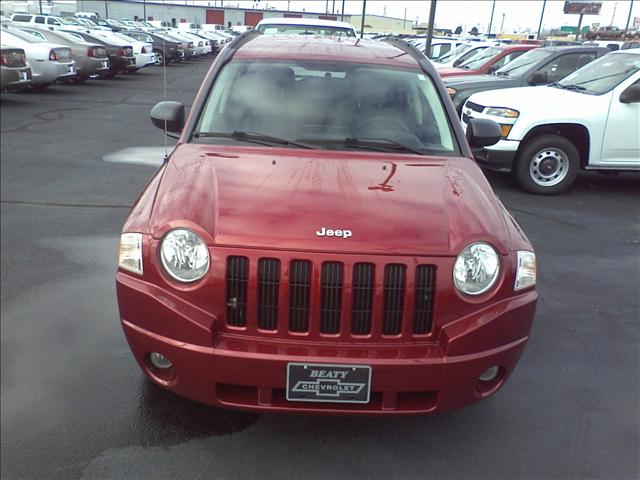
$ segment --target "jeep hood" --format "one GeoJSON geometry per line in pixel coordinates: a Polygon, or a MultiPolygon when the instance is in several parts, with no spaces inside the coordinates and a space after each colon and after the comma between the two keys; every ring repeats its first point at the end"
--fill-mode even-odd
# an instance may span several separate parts
{"type": "Polygon", "coordinates": [[[505,254],[509,250],[504,241],[508,236],[502,209],[478,166],[471,159],[401,155],[364,151],[344,152],[255,147],[185,144],[177,147],[164,172],[158,188],[149,227],[154,238],[161,238],[169,229],[184,225],[204,232],[208,244],[257,248],[356,253],[454,256],[471,241],[484,240],[490,242],[505,254]],[[351,238],[317,236],[315,232],[323,228],[352,231],[351,238]]]}

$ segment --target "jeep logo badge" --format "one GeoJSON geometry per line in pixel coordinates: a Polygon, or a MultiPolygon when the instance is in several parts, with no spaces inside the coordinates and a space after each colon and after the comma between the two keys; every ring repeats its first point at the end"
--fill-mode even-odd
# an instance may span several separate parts
{"type": "Polygon", "coordinates": [[[317,231],[315,232],[316,236],[321,237],[341,237],[346,239],[352,237],[352,231],[350,230],[333,229],[329,229],[322,227],[317,231]]]}

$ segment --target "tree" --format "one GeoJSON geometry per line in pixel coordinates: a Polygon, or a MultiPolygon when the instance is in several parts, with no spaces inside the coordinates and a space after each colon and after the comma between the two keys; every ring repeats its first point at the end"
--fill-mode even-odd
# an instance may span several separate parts
{"type": "Polygon", "coordinates": [[[455,33],[457,35],[462,34],[463,30],[461,26],[458,26],[455,30],[454,34],[455,33]]]}
{"type": "Polygon", "coordinates": [[[478,28],[474,26],[471,30],[470,33],[472,35],[477,35],[478,33],[478,28]]]}

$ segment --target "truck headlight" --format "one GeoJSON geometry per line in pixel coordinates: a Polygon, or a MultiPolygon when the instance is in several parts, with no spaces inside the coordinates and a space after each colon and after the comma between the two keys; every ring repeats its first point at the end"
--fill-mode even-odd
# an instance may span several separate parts
{"type": "Polygon", "coordinates": [[[537,275],[536,258],[535,253],[530,251],[517,251],[517,267],[516,278],[514,286],[514,290],[520,290],[526,288],[536,286],[536,273],[537,275]]]}
{"type": "Polygon", "coordinates": [[[138,233],[122,233],[120,242],[118,266],[123,269],[141,275],[143,272],[142,245],[142,234],[138,233]]]}
{"type": "Polygon", "coordinates": [[[197,234],[190,230],[184,229],[174,229],[167,234],[162,241],[160,248],[160,255],[162,264],[167,273],[176,280],[187,283],[196,281],[202,278],[207,272],[209,268],[209,255],[207,247],[205,243],[197,234]]]}
{"type": "Polygon", "coordinates": [[[499,276],[500,264],[499,256],[493,247],[486,243],[479,242],[467,246],[458,256],[454,265],[453,274],[454,283],[457,289],[463,293],[469,295],[479,295],[488,291],[494,284],[499,276]]]}
{"type": "Polygon", "coordinates": [[[489,107],[485,109],[484,113],[488,115],[496,116],[506,118],[519,118],[519,112],[515,110],[507,108],[489,107]]]}

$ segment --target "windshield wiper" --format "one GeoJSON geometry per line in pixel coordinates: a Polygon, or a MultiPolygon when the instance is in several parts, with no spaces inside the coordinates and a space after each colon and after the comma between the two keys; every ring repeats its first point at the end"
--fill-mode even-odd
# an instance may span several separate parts
{"type": "Polygon", "coordinates": [[[368,149],[381,151],[385,151],[380,144],[386,144],[386,146],[391,146],[396,148],[402,150],[414,153],[418,155],[426,155],[426,153],[417,148],[412,147],[401,142],[386,138],[368,137],[354,138],[348,137],[344,139],[343,144],[348,147],[368,149]]]}
{"type": "Polygon", "coordinates": [[[317,146],[288,139],[271,136],[257,132],[241,131],[235,131],[231,133],[217,132],[197,132],[193,134],[193,138],[230,138],[241,141],[248,142],[258,143],[266,145],[272,144],[291,145],[307,149],[317,149],[317,146]]]}
{"type": "Polygon", "coordinates": [[[570,84],[565,85],[558,82],[553,82],[555,83],[550,84],[550,86],[572,91],[582,91],[586,90],[586,88],[578,85],[570,84]]]}

